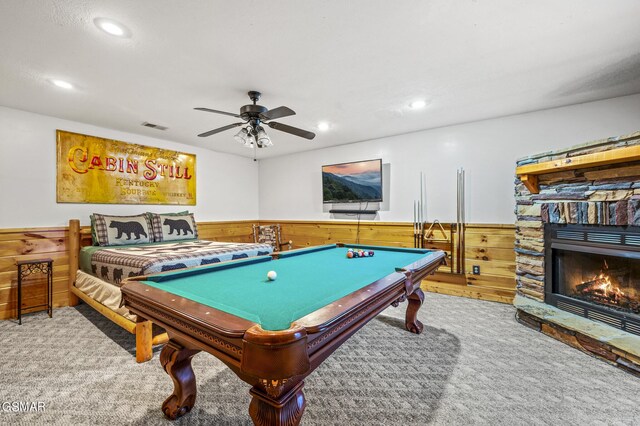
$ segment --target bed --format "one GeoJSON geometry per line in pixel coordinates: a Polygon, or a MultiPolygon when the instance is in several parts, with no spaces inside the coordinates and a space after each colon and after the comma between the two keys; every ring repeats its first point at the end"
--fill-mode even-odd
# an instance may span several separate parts
{"type": "Polygon", "coordinates": [[[236,243],[196,240],[174,241],[124,246],[113,246],[103,247],[93,246],[91,231],[87,228],[81,229],[78,219],[71,219],[69,223],[69,277],[70,305],[75,306],[82,300],[112,321],[136,336],[136,362],[145,362],[152,358],[152,346],[164,343],[169,339],[165,332],[153,336],[151,321],[130,314],[126,308],[120,306],[121,297],[120,286],[127,278],[171,270],[193,267],[271,253],[273,249],[272,245],[257,243],[236,243]]]}

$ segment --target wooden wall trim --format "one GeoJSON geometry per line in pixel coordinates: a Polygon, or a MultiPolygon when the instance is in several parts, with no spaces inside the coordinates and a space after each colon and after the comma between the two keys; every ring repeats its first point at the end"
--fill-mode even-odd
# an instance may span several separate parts
{"type": "MultiPolygon", "coordinates": [[[[481,298],[491,300],[493,296],[501,301],[507,301],[515,288],[515,266],[511,255],[515,238],[515,226],[511,224],[468,224],[467,228],[466,253],[467,273],[457,277],[456,283],[442,281],[445,274],[437,274],[434,279],[432,291],[445,292],[449,289],[449,294],[466,295],[461,293],[483,294],[481,298]],[[477,263],[481,264],[481,275],[471,275],[471,266],[477,263]]],[[[69,257],[69,227],[49,227],[8,228],[0,229],[0,319],[16,317],[17,286],[16,260],[22,260],[49,257],[53,259],[53,303],[55,307],[67,306],[72,298],[68,289],[70,264],[75,261],[69,257]]],[[[260,220],[216,221],[198,222],[199,238],[223,241],[252,242],[252,224],[281,223],[284,239],[291,239],[296,247],[342,241],[353,242],[358,221],[260,220]]],[[[365,244],[413,246],[413,230],[411,222],[360,221],[360,241],[365,244]]],[[[35,277],[24,284],[24,305],[38,305],[45,298],[44,280],[39,277],[35,277]]],[[[82,244],[90,244],[90,226],[80,226],[79,231],[82,244]]],[[[446,244],[432,243],[431,247],[446,249],[446,244]]],[[[447,230],[451,224],[443,224],[447,230]]]]}
{"type": "MultiPolygon", "coordinates": [[[[322,221],[304,220],[270,220],[263,219],[251,223],[270,224],[274,223],[287,224],[320,224],[318,225],[327,224],[335,225],[346,224],[358,224],[358,220],[326,220],[322,221]]],[[[509,229],[515,229],[515,224],[485,223],[469,223],[465,225],[468,228],[486,228],[509,229]]],[[[412,222],[387,222],[379,221],[361,220],[359,224],[393,226],[412,227],[412,222]]]]}
{"type": "Polygon", "coordinates": [[[40,227],[18,228],[0,228],[0,235],[4,234],[19,233],[45,233],[63,231],[65,231],[69,228],[66,226],[59,226],[55,227],[40,227]]]}

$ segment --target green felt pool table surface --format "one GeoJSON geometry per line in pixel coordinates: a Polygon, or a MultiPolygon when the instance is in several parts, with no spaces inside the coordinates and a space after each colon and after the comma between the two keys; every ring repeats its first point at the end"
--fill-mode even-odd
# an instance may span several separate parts
{"type": "Polygon", "coordinates": [[[281,330],[289,328],[292,322],[316,310],[395,272],[395,268],[405,267],[430,255],[430,250],[347,245],[343,247],[331,245],[280,253],[280,259],[273,259],[269,256],[265,256],[152,276],[141,282],[151,286],[183,297],[259,324],[265,330],[281,330]],[[346,258],[348,248],[360,248],[375,251],[374,257],[346,258]],[[275,281],[268,281],[267,274],[270,270],[278,273],[275,281]]]}

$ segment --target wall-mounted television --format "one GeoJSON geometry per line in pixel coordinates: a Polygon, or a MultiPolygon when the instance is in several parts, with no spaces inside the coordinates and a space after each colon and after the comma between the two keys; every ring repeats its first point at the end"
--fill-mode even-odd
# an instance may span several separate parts
{"type": "Polygon", "coordinates": [[[382,159],[369,160],[336,164],[322,166],[323,202],[328,203],[382,202],[382,159]]]}

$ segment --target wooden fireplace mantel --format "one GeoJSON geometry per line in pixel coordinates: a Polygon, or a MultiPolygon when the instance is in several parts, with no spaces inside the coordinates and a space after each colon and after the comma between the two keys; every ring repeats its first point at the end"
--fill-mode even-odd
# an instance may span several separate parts
{"type": "Polygon", "coordinates": [[[611,164],[640,160],[640,145],[632,146],[605,151],[548,161],[540,163],[523,165],[516,168],[516,174],[522,182],[533,195],[539,193],[538,182],[539,175],[562,171],[593,167],[611,164]]]}

